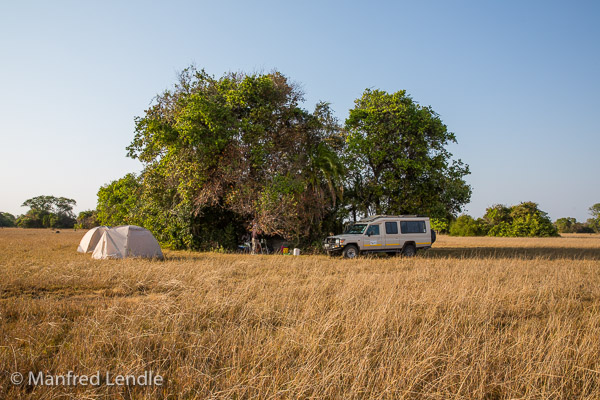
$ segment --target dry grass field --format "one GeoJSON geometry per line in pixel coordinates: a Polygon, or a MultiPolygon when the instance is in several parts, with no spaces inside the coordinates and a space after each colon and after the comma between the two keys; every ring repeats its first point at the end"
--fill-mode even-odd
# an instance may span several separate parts
{"type": "Polygon", "coordinates": [[[0,229],[0,399],[97,399],[309,398],[380,399],[600,399],[600,236],[573,235],[553,239],[440,238],[434,248],[411,259],[396,257],[372,257],[350,260],[317,256],[258,256],[166,251],[167,261],[127,260],[97,261],[74,251],[84,232],[39,230],[0,229]],[[30,371],[60,376],[72,371],[79,375],[108,374],[139,375],[148,370],[165,378],[163,386],[75,386],[13,385],[10,377],[16,371],[26,376],[30,371]]]}

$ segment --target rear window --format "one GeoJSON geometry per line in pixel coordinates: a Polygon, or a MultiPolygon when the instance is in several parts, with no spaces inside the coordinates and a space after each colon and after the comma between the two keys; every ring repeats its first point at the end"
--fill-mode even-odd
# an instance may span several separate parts
{"type": "Polygon", "coordinates": [[[401,224],[401,231],[403,234],[412,233],[426,233],[426,230],[425,221],[402,221],[401,224]]]}
{"type": "Polygon", "coordinates": [[[387,234],[398,234],[398,226],[397,222],[385,222],[386,235],[387,234]]]}

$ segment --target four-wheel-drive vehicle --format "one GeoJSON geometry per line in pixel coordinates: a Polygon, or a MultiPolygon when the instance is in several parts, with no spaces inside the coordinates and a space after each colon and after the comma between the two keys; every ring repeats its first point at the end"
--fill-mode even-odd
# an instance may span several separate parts
{"type": "Polygon", "coordinates": [[[347,258],[354,258],[363,253],[380,252],[391,254],[401,253],[406,256],[414,256],[418,249],[429,249],[436,239],[435,231],[431,230],[429,217],[414,215],[377,215],[365,218],[350,226],[343,234],[327,237],[324,244],[324,248],[329,255],[341,254],[347,258]]]}

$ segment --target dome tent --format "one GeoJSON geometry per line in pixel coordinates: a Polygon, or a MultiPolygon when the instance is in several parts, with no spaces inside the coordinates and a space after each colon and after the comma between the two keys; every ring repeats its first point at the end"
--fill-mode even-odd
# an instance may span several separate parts
{"type": "Polygon", "coordinates": [[[149,258],[164,258],[159,244],[150,231],[142,227],[131,225],[120,226],[106,230],[102,235],[97,245],[92,254],[92,258],[98,259],[136,257],[149,258]]]}
{"type": "Polygon", "coordinates": [[[89,253],[93,252],[102,235],[105,231],[109,229],[108,227],[104,226],[98,226],[100,227],[95,227],[91,229],[83,236],[77,249],[78,252],[85,253],[89,253]]]}

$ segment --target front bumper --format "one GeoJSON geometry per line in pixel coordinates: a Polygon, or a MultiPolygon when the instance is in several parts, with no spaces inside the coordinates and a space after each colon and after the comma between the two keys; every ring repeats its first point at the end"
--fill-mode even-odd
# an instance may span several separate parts
{"type": "Polygon", "coordinates": [[[326,239],[324,244],[324,248],[327,253],[327,254],[331,254],[340,253],[343,249],[343,245],[338,239],[337,241],[333,239],[326,239]]]}

